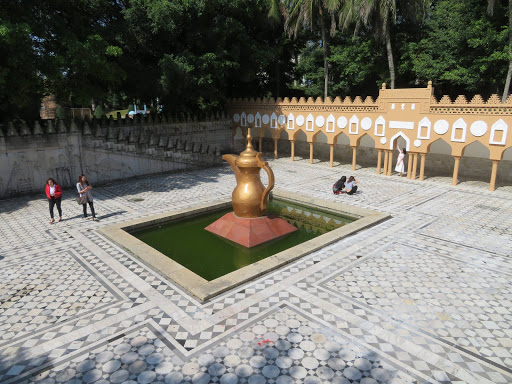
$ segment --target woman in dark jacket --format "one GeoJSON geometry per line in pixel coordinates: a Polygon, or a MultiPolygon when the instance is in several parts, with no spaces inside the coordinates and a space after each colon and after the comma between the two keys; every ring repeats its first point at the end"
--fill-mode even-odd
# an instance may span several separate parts
{"type": "Polygon", "coordinates": [[[61,199],[62,195],[62,190],[60,186],[56,182],[53,178],[48,178],[45,189],[46,195],[48,199],[49,203],[49,208],[51,219],[50,224],[53,224],[55,222],[54,217],[54,207],[56,204],[59,214],[59,222],[62,221],[61,199]]]}
{"type": "Polygon", "coordinates": [[[337,195],[343,192],[342,191],[342,190],[345,186],[346,178],[347,180],[346,176],[342,176],[333,186],[333,193],[337,195]]]}

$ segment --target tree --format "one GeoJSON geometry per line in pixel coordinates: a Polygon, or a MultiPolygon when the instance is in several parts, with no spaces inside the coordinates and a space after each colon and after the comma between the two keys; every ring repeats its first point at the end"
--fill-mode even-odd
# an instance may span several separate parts
{"type": "Polygon", "coordinates": [[[401,18],[412,18],[416,20],[421,20],[430,6],[431,0],[349,0],[340,8],[339,15],[339,24],[346,28],[350,24],[355,23],[357,31],[361,23],[374,32],[376,38],[385,43],[389,70],[391,89],[395,88],[396,76],[391,37],[391,26],[397,22],[397,12],[399,8],[401,18]]]}
{"type": "Polygon", "coordinates": [[[105,114],[103,109],[101,105],[97,105],[94,112],[93,116],[98,119],[101,119],[105,114]]]}
{"type": "MultiPolygon", "coordinates": [[[[321,32],[321,42],[323,56],[324,98],[328,98],[328,85],[329,79],[328,58],[328,37],[326,20],[330,14],[329,11],[330,8],[338,8],[330,3],[339,3],[335,0],[292,0],[288,2],[284,2],[279,0],[270,0],[269,17],[273,20],[279,20],[281,12],[285,18],[284,27],[285,31],[291,36],[297,37],[302,29],[307,28],[313,30],[316,22],[321,32]]],[[[335,25],[330,28],[333,33],[335,25]]]]}
{"type": "Polygon", "coordinates": [[[508,62],[508,55],[506,47],[507,30],[503,28],[503,19],[490,19],[485,12],[485,4],[478,0],[439,0],[433,8],[424,28],[425,35],[419,42],[409,44],[410,56],[412,60],[412,70],[422,82],[433,81],[436,91],[453,96],[470,93],[479,93],[485,97],[497,92],[501,88],[502,80],[505,75],[505,67],[508,62]]]}
{"type": "MultiPolygon", "coordinates": [[[[507,74],[502,96],[502,103],[505,103],[509,93],[512,76],[512,0],[508,0],[508,48],[509,62],[507,74]]],[[[494,12],[496,5],[496,0],[488,0],[488,13],[492,16],[494,12]]]]}
{"type": "Polygon", "coordinates": [[[41,99],[45,93],[43,80],[37,73],[40,66],[40,57],[33,51],[30,37],[31,29],[27,23],[14,23],[7,19],[2,5],[0,5],[0,39],[0,79],[0,120],[12,118],[38,118],[41,99]]]}

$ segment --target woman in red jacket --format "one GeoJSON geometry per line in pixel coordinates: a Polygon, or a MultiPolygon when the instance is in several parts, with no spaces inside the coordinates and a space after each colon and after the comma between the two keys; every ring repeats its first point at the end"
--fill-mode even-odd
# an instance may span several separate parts
{"type": "Polygon", "coordinates": [[[45,189],[47,197],[49,201],[49,207],[51,218],[50,224],[53,224],[55,222],[54,217],[54,208],[55,204],[59,213],[59,222],[62,221],[61,199],[62,195],[62,190],[60,186],[56,182],[53,178],[49,178],[46,183],[46,187],[45,189]]]}

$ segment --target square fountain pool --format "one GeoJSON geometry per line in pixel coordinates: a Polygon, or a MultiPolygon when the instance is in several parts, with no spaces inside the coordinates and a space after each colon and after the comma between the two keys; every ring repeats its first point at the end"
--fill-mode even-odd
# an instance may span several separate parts
{"type": "Polygon", "coordinates": [[[353,233],[382,221],[389,216],[382,213],[326,201],[275,190],[268,207],[269,213],[276,214],[299,229],[279,239],[250,248],[246,248],[219,237],[205,230],[208,225],[232,210],[230,199],[214,203],[151,217],[136,221],[107,227],[101,230],[105,235],[125,248],[177,283],[200,299],[205,300],[233,287],[295,260],[353,233]]]}

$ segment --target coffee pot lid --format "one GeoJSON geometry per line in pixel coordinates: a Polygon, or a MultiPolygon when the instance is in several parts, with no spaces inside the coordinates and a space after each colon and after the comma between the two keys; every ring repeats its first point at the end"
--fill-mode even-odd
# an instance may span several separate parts
{"type": "Polygon", "coordinates": [[[245,150],[238,156],[236,161],[236,165],[242,167],[259,167],[260,160],[256,157],[258,156],[258,152],[253,149],[252,142],[252,138],[250,128],[248,128],[247,141],[247,145],[245,150]]]}

